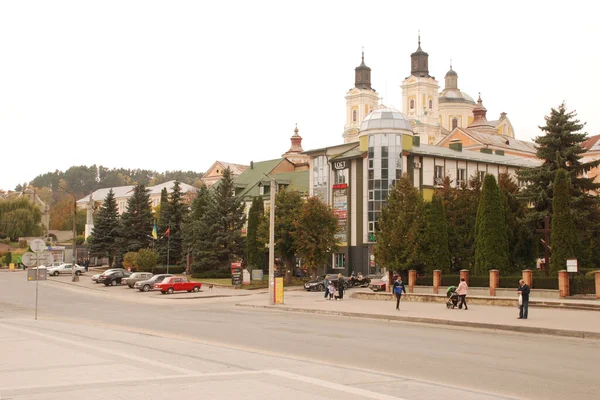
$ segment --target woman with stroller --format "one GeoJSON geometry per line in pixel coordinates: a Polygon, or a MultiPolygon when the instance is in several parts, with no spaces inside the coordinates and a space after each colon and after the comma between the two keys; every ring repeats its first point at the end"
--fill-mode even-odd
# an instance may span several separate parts
{"type": "Polygon", "coordinates": [[[466,298],[468,290],[468,286],[465,280],[465,278],[461,278],[461,282],[460,282],[456,291],[459,297],[460,301],[459,307],[457,308],[462,309],[463,304],[466,311],[468,309],[466,301],[466,298]]]}

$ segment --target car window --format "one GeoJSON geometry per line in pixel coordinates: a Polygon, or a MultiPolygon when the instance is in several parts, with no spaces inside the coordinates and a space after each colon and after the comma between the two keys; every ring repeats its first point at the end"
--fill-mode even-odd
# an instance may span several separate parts
{"type": "Polygon", "coordinates": [[[183,278],[181,278],[181,282],[189,282],[189,281],[187,277],[183,278]]]}

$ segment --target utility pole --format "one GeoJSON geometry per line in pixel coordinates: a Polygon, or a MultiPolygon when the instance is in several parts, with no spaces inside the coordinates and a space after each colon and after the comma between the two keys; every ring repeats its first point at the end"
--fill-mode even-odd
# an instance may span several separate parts
{"type": "Polygon", "coordinates": [[[78,282],[79,278],[77,274],[75,274],[76,256],[76,238],[77,234],[76,229],[77,205],[77,200],[75,195],[63,187],[59,187],[64,191],[72,196],[74,201],[73,206],[74,206],[73,213],[73,221],[72,225],[73,233],[72,258],[72,282],[78,282]]]}
{"type": "Polygon", "coordinates": [[[276,183],[274,179],[270,176],[270,201],[269,236],[269,302],[271,305],[275,304],[274,291],[274,259],[275,261],[274,252],[274,240],[275,236],[274,232],[275,226],[275,201],[276,183]]]}

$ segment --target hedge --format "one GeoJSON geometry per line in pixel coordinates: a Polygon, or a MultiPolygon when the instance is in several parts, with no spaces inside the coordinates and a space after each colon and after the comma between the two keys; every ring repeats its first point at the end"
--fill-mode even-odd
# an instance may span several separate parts
{"type": "MultiPolygon", "coordinates": [[[[169,266],[168,273],[171,274],[180,274],[184,272],[186,267],[182,266],[169,266]]],[[[166,274],[167,272],[167,267],[165,266],[157,266],[152,268],[152,273],[155,274],[166,274]]]]}
{"type": "Polygon", "coordinates": [[[206,272],[192,273],[192,277],[200,279],[214,279],[231,278],[231,275],[232,276],[230,271],[204,271],[206,272]]]}

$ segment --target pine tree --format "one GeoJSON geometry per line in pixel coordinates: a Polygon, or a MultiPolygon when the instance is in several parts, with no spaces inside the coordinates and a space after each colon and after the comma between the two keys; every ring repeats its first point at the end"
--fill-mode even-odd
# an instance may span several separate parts
{"type": "Polygon", "coordinates": [[[152,243],[153,215],[148,191],[144,184],[135,186],[133,195],[129,199],[127,205],[127,210],[121,215],[120,233],[118,242],[119,248],[119,253],[121,257],[128,252],[136,252],[143,248],[148,248],[152,247],[152,243]]]}
{"type": "Polygon", "coordinates": [[[171,264],[179,264],[182,260],[183,245],[182,232],[182,225],[189,210],[187,205],[183,201],[180,183],[177,179],[174,183],[172,192],[169,197],[169,219],[170,223],[168,228],[170,233],[167,239],[167,243],[169,247],[169,259],[171,264]]]}
{"type": "Polygon", "coordinates": [[[200,228],[201,220],[206,212],[207,207],[210,200],[210,196],[208,190],[205,185],[202,185],[192,203],[190,211],[184,218],[182,229],[183,241],[183,252],[186,257],[189,253],[192,258],[192,270],[197,270],[198,266],[196,262],[198,258],[196,253],[194,252],[199,251],[198,246],[198,239],[200,235],[200,228]]]}
{"type": "Polygon", "coordinates": [[[168,238],[163,236],[169,227],[170,221],[170,213],[169,198],[167,189],[163,188],[161,191],[161,196],[159,205],[158,220],[156,221],[158,238],[155,240],[156,244],[156,249],[159,255],[159,260],[162,265],[166,265],[167,259],[167,246],[168,238]]]}
{"type": "Polygon", "coordinates": [[[120,224],[117,204],[114,196],[114,192],[110,189],[102,205],[94,222],[94,227],[92,231],[92,239],[90,245],[90,254],[99,257],[108,257],[109,261],[109,266],[112,266],[118,249],[117,240],[119,233],[120,224]]]}
{"type": "Polygon", "coordinates": [[[476,275],[486,275],[490,269],[495,269],[506,270],[508,266],[508,243],[506,229],[506,220],[499,189],[494,176],[488,173],[485,177],[477,212],[475,231],[475,260],[474,271],[476,275]]]}
{"type": "Polygon", "coordinates": [[[222,178],[216,185],[212,193],[205,213],[200,223],[197,247],[198,251],[194,253],[194,262],[199,272],[214,271],[227,271],[230,267],[230,263],[241,259],[244,255],[245,243],[241,231],[245,223],[246,217],[244,211],[244,205],[241,200],[235,196],[233,177],[229,168],[225,168],[222,178]]]}
{"type": "Polygon", "coordinates": [[[431,202],[427,216],[426,233],[423,242],[426,247],[424,252],[425,264],[425,268],[427,272],[431,273],[436,269],[440,269],[444,273],[450,272],[450,254],[448,244],[448,229],[446,215],[442,200],[439,195],[434,195],[431,202]]]}
{"type": "Polygon", "coordinates": [[[575,245],[576,231],[571,211],[569,189],[570,188],[569,175],[567,171],[561,168],[557,171],[553,189],[554,193],[552,204],[553,213],[551,224],[551,239],[552,253],[550,265],[550,271],[555,272],[565,269],[567,259],[575,257],[575,245]]]}
{"type": "Polygon", "coordinates": [[[414,187],[409,177],[405,174],[397,181],[395,186],[389,193],[386,206],[382,210],[378,223],[378,230],[376,234],[375,259],[378,264],[390,270],[422,269],[424,264],[423,246],[421,241],[425,226],[424,215],[424,205],[423,198],[418,189],[414,187]]]}
{"type": "Polygon", "coordinates": [[[253,198],[252,204],[249,211],[246,241],[246,261],[249,270],[256,269],[262,270],[264,267],[266,258],[265,253],[265,245],[264,241],[260,239],[259,231],[260,225],[264,220],[264,203],[261,195],[253,198]]]}
{"type": "Polygon", "coordinates": [[[551,109],[550,115],[545,117],[546,125],[540,128],[545,134],[537,137],[534,141],[538,145],[537,156],[544,162],[539,166],[518,171],[519,179],[529,183],[523,194],[530,203],[534,205],[534,209],[527,215],[527,221],[534,223],[536,228],[543,228],[544,216],[552,216],[553,185],[558,169],[566,169],[570,178],[569,191],[572,217],[578,229],[578,237],[576,252],[585,258],[591,257],[590,253],[585,251],[592,246],[599,231],[600,219],[599,197],[594,194],[600,188],[600,184],[595,182],[593,178],[587,178],[586,173],[600,164],[600,160],[585,162],[581,161],[587,150],[582,145],[587,138],[586,133],[580,133],[584,126],[576,117],[576,112],[567,112],[564,102],[556,109],[551,109]]]}

